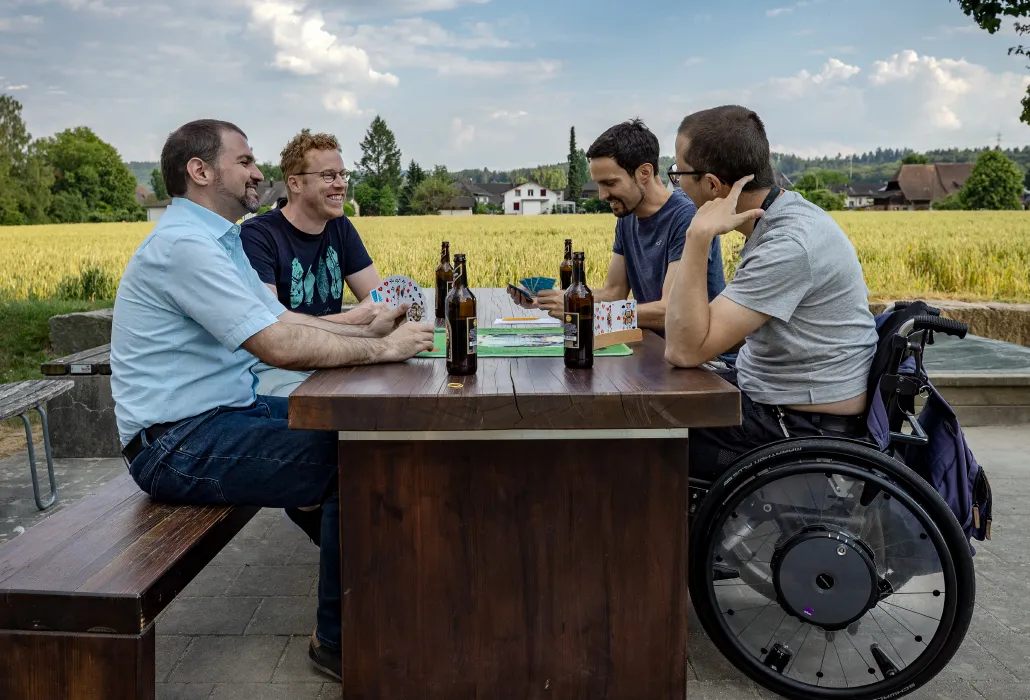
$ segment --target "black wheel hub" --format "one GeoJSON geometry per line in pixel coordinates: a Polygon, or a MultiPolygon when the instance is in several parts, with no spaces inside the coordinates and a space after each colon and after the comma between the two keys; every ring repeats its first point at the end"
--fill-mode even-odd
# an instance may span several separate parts
{"type": "Polygon", "coordinates": [[[777,547],[771,561],[773,581],[779,604],[790,614],[802,621],[832,631],[845,629],[877,604],[879,597],[879,581],[871,550],[859,539],[842,530],[815,525],[803,529],[777,547]]]}

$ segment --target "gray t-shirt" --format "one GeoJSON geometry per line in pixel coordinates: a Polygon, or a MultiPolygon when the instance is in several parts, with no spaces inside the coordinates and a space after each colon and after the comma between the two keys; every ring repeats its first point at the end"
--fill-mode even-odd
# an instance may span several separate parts
{"type": "Polygon", "coordinates": [[[830,215],[795,192],[785,191],[767,210],[741,252],[741,262],[723,295],[742,306],[772,316],[764,325],[748,336],[736,362],[738,385],[753,401],[770,405],[831,403],[855,397],[864,392],[878,337],[868,303],[868,291],[857,255],[849,239],[830,215]]]}

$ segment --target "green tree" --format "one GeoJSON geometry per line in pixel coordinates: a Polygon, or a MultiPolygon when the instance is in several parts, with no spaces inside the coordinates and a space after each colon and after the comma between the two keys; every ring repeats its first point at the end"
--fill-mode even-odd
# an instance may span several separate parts
{"type": "Polygon", "coordinates": [[[959,193],[954,193],[932,204],[932,210],[960,210],[964,209],[959,193]]]}
{"type": "Polygon", "coordinates": [[[454,199],[461,195],[460,190],[450,180],[437,176],[434,172],[434,176],[428,178],[418,185],[414,192],[412,200],[412,211],[418,215],[437,214],[440,210],[451,208],[454,199]]]}
{"type": "MultiPolygon", "coordinates": [[[[972,17],[979,26],[990,34],[996,33],[1001,27],[1003,17],[1022,18],[1030,16],[1030,0],[958,0],[958,4],[966,15],[972,17]]],[[[1022,111],[1020,117],[1021,122],[1030,124],[1030,86],[1021,101],[1022,111]]],[[[1030,47],[1018,45],[1008,48],[1008,54],[1030,56],[1030,47]]],[[[1016,33],[1022,36],[1030,33],[1030,24],[1025,24],[1015,20],[1013,24],[1016,33]]]]}
{"type": "Polygon", "coordinates": [[[380,188],[377,192],[376,209],[379,216],[396,216],[398,207],[397,197],[394,191],[390,186],[380,188]]]}
{"type": "Polygon", "coordinates": [[[848,179],[846,173],[830,170],[815,170],[806,172],[794,182],[794,189],[800,192],[813,190],[824,189],[832,185],[843,185],[848,183],[848,179]]]}
{"type": "Polygon", "coordinates": [[[827,189],[815,189],[802,192],[802,195],[809,201],[827,211],[837,211],[844,210],[846,205],[846,198],[844,194],[836,194],[827,189]]]}
{"type": "Polygon", "coordinates": [[[964,209],[977,210],[1003,210],[1022,209],[1023,176],[1018,167],[1014,162],[999,151],[990,150],[981,154],[959,193],[960,200],[964,209]]]}
{"type": "Polygon", "coordinates": [[[570,128],[570,141],[568,159],[568,165],[567,186],[565,196],[566,199],[573,202],[578,202],[582,195],[582,189],[587,174],[581,170],[582,165],[579,158],[579,152],[576,145],[575,128],[574,126],[570,128]]]}
{"type": "Polygon", "coordinates": [[[929,159],[925,155],[917,153],[910,153],[901,160],[902,164],[929,164],[929,159]]]}
{"type": "Polygon", "coordinates": [[[155,199],[160,200],[164,200],[169,198],[167,190],[164,184],[162,175],[159,169],[155,168],[152,172],[151,177],[151,188],[154,194],[155,199]]]}
{"type": "Polygon", "coordinates": [[[65,212],[79,209],[65,206],[71,200],[68,196],[81,198],[88,212],[87,221],[145,220],[145,209],[135,201],[136,180],[113,146],[103,141],[87,127],[75,127],[40,141],[40,148],[47,162],[53,169],[55,178],[52,190],[55,198],[63,194],[65,202],[59,207],[65,212]]]}
{"type": "Polygon", "coordinates": [[[418,186],[427,176],[424,170],[412,159],[409,165],[406,180],[398,199],[398,214],[403,216],[412,214],[411,204],[414,191],[418,186]]]}
{"type": "Polygon", "coordinates": [[[53,182],[53,173],[42,157],[36,145],[31,142],[31,137],[21,116],[22,105],[12,97],[0,94],[0,225],[43,223],[47,221],[47,211],[51,202],[50,188],[53,182]]]}
{"type": "Polygon", "coordinates": [[[381,117],[377,115],[372,122],[361,144],[362,155],[359,166],[363,173],[363,179],[367,179],[370,185],[377,189],[388,186],[396,192],[401,190],[403,182],[401,170],[401,153],[396,143],[395,136],[381,117]]]}
{"type": "Polygon", "coordinates": [[[280,166],[269,162],[259,163],[258,166],[259,170],[261,171],[266,181],[284,180],[280,166]]]}

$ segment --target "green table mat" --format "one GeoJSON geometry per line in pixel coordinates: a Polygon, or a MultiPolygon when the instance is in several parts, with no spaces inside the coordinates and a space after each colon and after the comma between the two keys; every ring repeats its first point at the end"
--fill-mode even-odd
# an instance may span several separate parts
{"type": "MultiPolygon", "coordinates": [[[[499,336],[551,336],[562,337],[561,329],[494,328],[479,328],[478,333],[478,357],[563,357],[564,349],[561,344],[545,346],[513,347],[496,346],[491,343],[504,342],[501,338],[493,339],[499,336]]],[[[446,332],[438,328],[435,334],[433,351],[420,353],[417,357],[428,358],[446,358],[446,332]]],[[[617,344],[594,351],[595,357],[632,355],[632,350],[627,344],[617,344]]]]}

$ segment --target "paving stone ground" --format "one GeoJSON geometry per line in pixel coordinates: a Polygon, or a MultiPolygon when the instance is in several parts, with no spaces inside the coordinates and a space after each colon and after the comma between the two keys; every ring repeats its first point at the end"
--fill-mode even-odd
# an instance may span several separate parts
{"type": "MultiPolygon", "coordinates": [[[[330,700],[341,697],[340,684],[328,682],[308,665],[305,649],[315,621],[318,549],[282,520],[281,511],[263,510],[157,619],[157,659],[158,699],[167,700],[330,700]]],[[[969,428],[965,431],[978,461],[987,467],[995,494],[993,541],[976,545],[977,602],[971,629],[952,663],[928,686],[909,696],[914,700],[1025,700],[1030,697],[1030,527],[1030,427],[969,428]]],[[[777,696],[750,683],[717,652],[692,614],[690,624],[688,697],[692,700],[774,700],[777,696]]],[[[0,545],[43,518],[33,503],[25,452],[0,461],[0,545]]],[[[62,507],[125,469],[120,460],[59,460],[56,465],[62,507]]]]}

